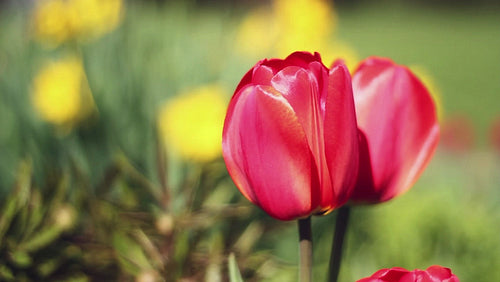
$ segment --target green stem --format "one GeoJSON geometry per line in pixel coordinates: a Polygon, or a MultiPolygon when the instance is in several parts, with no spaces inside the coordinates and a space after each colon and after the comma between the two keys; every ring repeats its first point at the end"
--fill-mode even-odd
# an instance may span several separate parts
{"type": "Polygon", "coordinates": [[[299,238],[300,259],[299,272],[299,282],[312,282],[312,240],[311,221],[311,217],[306,217],[308,218],[298,220],[299,238]]]}
{"type": "Polygon", "coordinates": [[[329,266],[329,282],[337,282],[341,263],[343,246],[345,234],[347,230],[348,223],[350,212],[350,206],[342,206],[338,211],[335,227],[334,237],[333,241],[331,254],[329,266]]]}

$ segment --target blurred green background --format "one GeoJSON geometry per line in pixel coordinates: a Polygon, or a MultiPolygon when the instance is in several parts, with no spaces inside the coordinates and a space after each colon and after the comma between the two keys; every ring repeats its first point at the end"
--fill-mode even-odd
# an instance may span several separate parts
{"type": "MultiPolygon", "coordinates": [[[[70,281],[131,281],[227,281],[227,255],[234,252],[245,281],[296,281],[298,254],[296,226],[294,222],[278,222],[249,204],[230,181],[219,151],[211,159],[199,160],[186,157],[164,136],[162,114],[165,105],[201,86],[218,84],[223,101],[227,102],[242,76],[257,60],[267,56],[277,56],[280,40],[262,38],[262,54],[249,54],[240,50],[241,25],[254,10],[271,12],[275,4],[265,1],[131,1],[122,4],[117,21],[98,34],[76,33],[56,44],[48,44],[37,34],[36,1],[2,1],[0,9],[0,280],[23,281],[57,280],[70,281]],[[46,119],[34,102],[38,87],[34,81],[48,61],[56,61],[69,55],[79,59],[84,73],[80,89],[90,95],[88,113],[58,124],[46,119]]],[[[343,50],[332,56],[355,55],[347,59],[349,64],[371,55],[390,57],[395,61],[423,71],[422,79],[435,93],[441,116],[442,138],[437,152],[421,178],[408,193],[385,204],[354,208],[340,280],[355,281],[385,267],[426,268],[434,263],[448,267],[463,281],[500,281],[500,127],[494,125],[500,120],[500,5],[495,1],[341,1],[328,4],[331,9],[326,33],[334,51],[341,41],[343,50]]],[[[325,279],[335,217],[334,213],[313,219],[315,258],[314,278],[319,282],[325,279]]],[[[168,123],[198,131],[189,116],[167,117],[168,123]]],[[[193,108],[198,113],[205,114],[205,109],[193,108]]],[[[215,108],[209,99],[206,108],[215,108]]],[[[49,105],[58,105],[57,97],[49,105]]]]}

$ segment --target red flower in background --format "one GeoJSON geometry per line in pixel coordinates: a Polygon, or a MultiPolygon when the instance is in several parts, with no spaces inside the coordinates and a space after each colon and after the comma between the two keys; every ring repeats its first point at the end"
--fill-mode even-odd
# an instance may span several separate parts
{"type": "Polygon", "coordinates": [[[270,215],[278,219],[287,220],[306,217],[312,214],[328,212],[347,202],[356,179],[358,168],[358,136],[350,75],[343,63],[329,69],[324,66],[318,53],[295,52],[283,60],[279,59],[263,60],[257,63],[243,78],[237,87],[228,107],[223,133],[223,156],[230,175],[243,195],[253,203],[259,206],[270,215]]]}
{"type": "Polygon", "coordinates": [[[450,269],[440,266],[435,265],[431,266],[425,270],[416,269],[412,271],[409,271],[403,268],[397,267],[392,268],[388,269],[382,269],[374,273],[372,276],[358,280],[357,282],[459,282],[459,279],[452,273],[450,269]]]}
{"type": "Polygon", "coordinates": [[[461,153],[469,151],[473,148],[475,143],[474,126],[470,118],[465,115],[459,115],[455,114],[446,117],[442,123],[441,130],[441,135],[440,146],[444,149],[450,152],[455,153],[461,153]]]}
{"type": "Polygon", "coordinates": [[[363,61],[353,75],[352,81],[358,125],[360,132],[360,163],[358,180],[351,199],[353,203],[377,203],[386,201],[408,190],[417,179],[429,161],[437,145],[439,137],[439,128],[434,104],[428,91],[418,79],[406,67],[397,65],[388,59],[371,57],[363,61]]]}
{"type": "Polygon", "coordinates": [[[500,153],[500,116],[493,120],[493,121],[490,128],[490,142],[492,146],[496,151],[500,153]]]}

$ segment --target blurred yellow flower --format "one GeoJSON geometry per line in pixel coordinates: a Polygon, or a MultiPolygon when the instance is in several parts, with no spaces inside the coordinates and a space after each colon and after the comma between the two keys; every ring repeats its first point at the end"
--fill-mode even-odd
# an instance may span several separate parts
{"type": "Polygon", "coordinates": [[[268,55],[270,51],[277,39],[277,27],[276,23],[273,19],[271,11],[264,8],[257,8],[249,13],[243,20],[239,28],[236,40],[237,46],[242,53],[250,56],[253,58],[260,58],[268,55]]]}
{"type": "Polygon", "coordinates": [[[123,8],[123,4],[121,0],[71,0],[68,8],[69,10],[68,19],[72,28],[83,36],[95,37],[106,33],[116,28],[121,19],[121,13],[123,8]]]}
{"type": "Polygon", "coordinates": [[[159,132],[164,142],[182,156],[187,159],[198,161],[209,161],[221,155],[222,130],[227,103],[225,97],[225,92],[221,86],[217,85],[208,85],[187,92],[181,93],[162,107],[159,114],[158,121],[159,132]]]}
{"type": "Polygon", "coordinates": [[[274,15],[272,18],[276,19],[279,30],[279,34],[276,46],[279,57],[283,57],[297,50],[306,51],[314,51],[333,35],[336,25],[336,16],[333,10],[327,1],[323,0],[274,0],[273,5],[274,15]]]}
{"type": "Polygon", "coordinates": [[[77,122],[85,118],[91,113],[94,108],[94,104],[82,64],[79,58],[75,57],[68,57],[57,61],[49,62],[42,68],[36,76],[33,83],[32,101],[35,108],[43,119],[58,126],[70,128],[77,122]]]}
{"type": "Polygon", "coordinates": [[[350,72],[353,73],[357,66],[360,61],[359,56],[355,50],[349,45],[347,43],[340,40],[334,40],[336,41],[331,41],[324,45],[325,46],[320,46],[317,50],[322,56],[322,60],[329,68],[333,62],[338,59],[342,59],[350,72]]]}
{"type": "Polygon", "coordinates": [[[295,51],[319,52],[322,56],[325,63],[330,64],[336,59],[340,58],[344,60],[351,72],[359,61],[356,51],[346,43],[335,38],[337,23],[337,17],[333,8],[327,0],[273,0],[271,7],[261,7],[249,12],[240,25],[237,34],[236,42],[237,48],[241,53],[254,59],[265,56],[284,57],[295,51]]]}
{"type": "Polygon", "coordinates": [[[66,17],[66,3],[62,0],[54,0],[50,1],[39,1],[34,14],[34,26],[35,36],[43,41],[50,41],[47,43],[57,45],[68,39],[70,33],[66,17]]]}
{"type": "Polygon", "coordinates": [[[418,65],[414,65],[409,67],[415,75],[419,78],[426,87],[430,93],[433,99],[436,106],[436,109],[438,120],[442,121],[443,115],[443,107],[442,103],[441,92],[434,80],[432,76],[425,67],[418,65]]]}
{"type": "Polygon", "coordinates": [[[33,17],[33,25],[36,38],[48,45],[56,46],[65,41],[72,40],[84,40],[100,36],[114,29],[120,22],[124,8],[122,0],[39,0],[36,6],[33,17]]]}

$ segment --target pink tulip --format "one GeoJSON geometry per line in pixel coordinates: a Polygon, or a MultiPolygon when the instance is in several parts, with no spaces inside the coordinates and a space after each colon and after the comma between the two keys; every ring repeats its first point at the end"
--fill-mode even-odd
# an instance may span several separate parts
{"type": "Polygon", "coordinates": [[[412,186],[428,163],[436,148],[439,137],[439,128],[434,103],[428,91],[420,81],[406,67],[397,65],[388,59],[371,57],[363,61],[353,75],[352,81],[358,126],[360,133],[360,159],[358,180],[351,199],[352,203],[377,203],[389,200],[406,191],[412,186]]]}
{"type": "Polygon", "coordinates": [[[285,220],[303,218],[313,214],[326,213],[342,205],[348,200],[356,179],[358,168],[358,137],[350,75],[344,64],[338,64],[330,70],[324,66],[318,53],[295,52],[285,59],[261,60],[242,78],[228,107],[223,133],[223,156],[230,175],[243,195],[274,218],[285,220]]]}
{"type": "Polygon", "coordinates": [[[422,270],[416,269],[412,271],[409,271],[403,268],[396,267],[389,269],[382,269],[374,273],[372,276],[358,280],[357,282],[460,282],[456,275],[453,274],[450,269],[440,266],[435,265],[430,267],[426,270],[422,270]]]}

